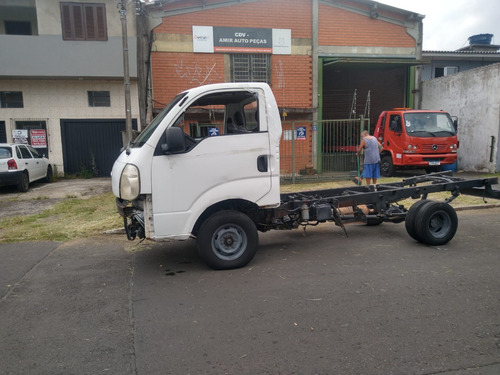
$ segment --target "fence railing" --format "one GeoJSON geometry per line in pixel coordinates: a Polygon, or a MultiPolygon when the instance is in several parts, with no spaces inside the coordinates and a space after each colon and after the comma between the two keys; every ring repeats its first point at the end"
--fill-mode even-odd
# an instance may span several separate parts
{"type": "Polygon", "coordinates": [[[360,135],[362,130],[370,128],[369,119],[360,118],[354,119],[311,121],[286,121],[282,122],[283,132],[280,144],[280,161],[281,179],[293,181],[312,179],[321,180],[336,179],[344,179],[357,174],[359,170],[356,151],[361,139],[360,135]]]}

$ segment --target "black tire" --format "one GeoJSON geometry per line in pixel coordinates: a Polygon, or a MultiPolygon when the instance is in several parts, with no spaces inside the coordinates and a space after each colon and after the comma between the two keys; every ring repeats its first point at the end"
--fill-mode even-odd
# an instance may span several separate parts
{"type": "Polygon", "coordinates": [[[29,176],[27,171],[26,171],[22,174],[20,182],[18,183],[17,188],[20,192],[27,192],[29,188],[29,176]]]}
{"type": "Polygon", "coordinates": [[[422,206],[419,210],[419,214],[416,222],[415,227],[419,241],[428,245],[437,246],[447,244],[454,236],[458,227],[458,218],[456,212],[448,203],[432,201],[431,202],[422,206]]]}
{"type": "Polygon", "coordinates": [[[48,165],[45,179],[43,180],[48,183],[52,182],[53,174],[52,167],[49,165],[48,165]]]}
{"type": "Polygon", "coordinates": [[[442,169],[441,166],[433,166],[431,167],[426,167],[425,170],[427,174],[435,173],[440,172],[441,172],[442,169]]]}
{"type": "Polygon", "coordinates": [[[197,238],[197,245],[200,258],[210,267],[217,270],[239,268],[244,266],[252,260],[256,253],[258,246],[258,233],[255,225],[251,219],[246,215],[237,211],[228,210],[218,212],[209,217],[201,226],[197,238]]]}
{"type": "Polygon", "coordinates": [[[408,211],[405,218],[405,226],[408,234],[415,240],[420,241],[417,234],[415,226],[417,221],[416,219],[419,215],[419,212],[422,206],[432,201],[427,199],[422,199],[412,205],[408,211]]]}
{"type": "Polygon", "coordinates": [[[395,168],[393,164],[392,157],[389,155],[387,155],[382,157],[380,165],[381,172],[382,176],[387,177],[392,177],[395,171],[395,168]]]}

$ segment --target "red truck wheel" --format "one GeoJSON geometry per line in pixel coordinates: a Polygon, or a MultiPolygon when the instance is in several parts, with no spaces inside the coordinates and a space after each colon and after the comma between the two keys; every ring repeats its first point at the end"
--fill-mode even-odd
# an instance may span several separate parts
{"type": "Polygon", "coordinates": [[[389,155],[385,155],[387,156],[382,157],[380,167],[382,176],[387,177],[392,177],[395,171],[395,168],[393,164],[392,157],[389,155]]]}
{"type": "Polygon", "coordinates": [[[197,238],[198,253],[202,260],[210,267],[218,270],[239,268],[244,266],[252,260],[256,253],[258,246],[258,235],[256,227],[252,220],[246,215],[237,211],[228,210],[218,212],[209,217],[201,226],[197,238]]]}

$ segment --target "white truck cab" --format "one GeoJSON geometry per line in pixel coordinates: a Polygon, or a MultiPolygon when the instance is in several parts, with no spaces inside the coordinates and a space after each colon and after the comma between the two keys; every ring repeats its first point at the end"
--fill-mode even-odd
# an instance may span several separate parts
{"type": "Polygon", "coordinates": [[[249,245],[256,250],[258,238],[255,228],[244,229],[255,225],[247,213],[253,208],[272,207],[280,204],[279,159],[279,143],[282,131],[278,108],[270,87],[264,83],[226,83],[201,86],[185,91],[176,96],[141,134],[123,151],[114,164],[112,172],[112,184],[120,214],[124,217],[128,238],[133,239],[137,236],[154,240],[197,238],[201,257],[214,268],[232,268],[244,265],[253,258],[253,254],[243,257],[249,245]],[[216,237],[208,240],[217,249],[206,251],[200,241],[207,226],[211,228],[214,221],[223,228],[209,229],[216,232],[216,237]],[[229,217],[231,225],[223,222],[229,217]]]}

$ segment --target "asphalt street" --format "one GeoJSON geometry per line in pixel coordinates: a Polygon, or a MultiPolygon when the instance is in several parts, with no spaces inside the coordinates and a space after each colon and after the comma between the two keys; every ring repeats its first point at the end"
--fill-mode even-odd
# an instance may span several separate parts
{"type": "Polygon", "coordinates": [[[404,225],[387,223],[373,227],[347,225],[348,237],[331,223],[302,230],[260,233],[260,248],[255,259],[245,268],[228,271],[212,271],[199,261],[194,241],[159,243],[144,242],[134,247],[117,234],[65,243],[45,242],[0,245],[0,374],[341,374],[500,375],[500,208],[459,211],[459,229],[454,239],[446,246],[430,247],[415,242],[406,233],[404,225]]]}

